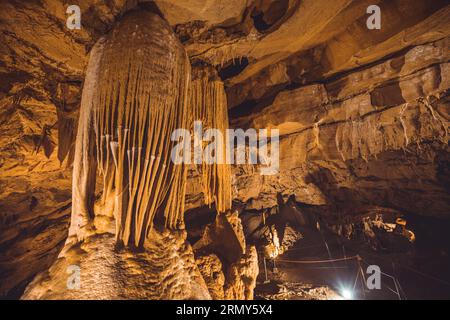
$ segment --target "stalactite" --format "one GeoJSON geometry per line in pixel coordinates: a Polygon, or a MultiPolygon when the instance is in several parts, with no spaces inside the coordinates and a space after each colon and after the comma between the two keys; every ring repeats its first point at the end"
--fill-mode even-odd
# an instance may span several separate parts
{"type": "MultiPolygon", "coordinates": [[[[220,130],[223,135],[223,146],[225,146],[226,140],[226,130],[229,127],[227,103],[223,82],[218,78],[216,70],[210,66],[201,64],[193,68],[193,73],[191,87],[191,103],[194,110],[193,121],[202,121],[204,131],[211,128],[220,130]]],[[[209,205],[216,204],[216,208],[218,212],[225,212],[231,208],[232,193],[231,184],[231,168],[229,164],[226,164],[226,153],[223,151],[223,159],[222,163],[206,164],[205,161],[200,165],[203,178],[203,191],[205,202],[209,205]]]]}
{"type": "Polygon", "coordinates": [[[186,165],[176,165],[171,161],[170,152],[174,145],[170,138],[174,129],[189,127],[190,116],[188,100],[189,96],[190,66],[186,53],[168,24],[158,16],[144,10],[138,10],[126,15],[113,31],[106,37],[98,67],[100,71],[96,79],[95,92],[86,104],[90,104],[93,111],[93,122],[95,130],[96,156],[99,172],[104,181],[103,200],[107,199],[112,191],[115,195],[114,215],[116,222],[116,238],[118,242],[128,246],[141,247],[156,220],[161,221],[169,228],[177,228],[183,221],[186,175],[186,165]]]}
{"type": "Polygon", "coordinates": [[[73,165],[72,186],[72,210],[68,241],[69,243],[72,237],[82,240],[85,236],[87,229],[91,229],[92,221],[94,217],[94,208],[97,160],[96,156],[95,131],[93,118],[95,97],[97,90],[97,85],[100,72],[100,62],[102,54],[104,50],[104,40],[102,37],[94,46],[91,51],[86,73],[82,94],[75,149],[73,165]]]}

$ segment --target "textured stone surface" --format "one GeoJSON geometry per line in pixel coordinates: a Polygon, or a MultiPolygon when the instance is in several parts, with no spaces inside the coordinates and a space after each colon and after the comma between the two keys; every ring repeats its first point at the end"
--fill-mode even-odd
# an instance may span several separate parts
{"type": "Polygon", "coordinates": [[[449,57],[449,40],[446,38],[440,41],[411,49],[400,56],[331,80],[322,84],[306,85],[293,90],[281,91],[270,105],[258,112],[235,119],[233,125],[237,127],[263,128],[268,127],[279,129],[282,136],[280,143],[280,175],[261,177],[255,168],[247,167],[235,168],[238,194],[237,198],[248,203],[250,208],[270,207],[276,204],[275,193],[295,194],[297,201],[313,204],[320,204],[350,201],[377,204],[387,204],[413,213],[445,216],[448,211],[448,174],[441,170],[448,160],[448,98],[447,61],[449,57]],[[433,199],[427,207],[425,198],[433,199]]]}
{"type": "Polygon", "coordinates": [[[54,125],[57,121],[56,107],[44,96],[40,99],[26,98],[16,101],[11,98],[5,98],[0,101],[0,124],[2,133],[0,147],[1,158],[0,163],[0,271],[0,296],[6,296],[11,290],[15,295],[15,287],[20,292],[36,271],[48,268],[57,255],[65,240],[70,212],[71,184],[71,170],[58,162],[58,133],[54,125]]]}
{"type": "Polygon", "coordinates": [[[241,220],[237,212],[223,214],[218,214],[214,223],[207,226],[200,240],[197,241],[193,247],[197,257],[196,261],[207,284],[212,297],[215,299],[242,300],[249,300],[253,299],[253,294],[256,284],[256,279],[259,273],[258,258],[256,247],[247,245],[241,220]]]}
{"type": "Polygon", "coordinates": [[[223,267],[221,262],[219,258],[214,254],[197,257],[196,259],[196,263],[198,266],[199,270],[203,277],[207,286],[212,299],[217,300],[224,300],[224,289],[225,277],[223,271],[223,267]]]}
{"type": "Polygon", "coordinates": [[[39,274],[27,288],[21,299],[206,299],[210,298],[206,285],[199,271],[194,259],[191,246],[185,241],[186,232],[159,232],[154,229],[148,237],[149,241],[143,252],[134,252],[126,250],[119,250],[115,248],[114,236],[110,234],[95,235],[87,239],[83,243],[65,247],[57,260],[48,271],[39,274]],[[68,287],[72,274],[70,266],[78,266],[80,271],[80,278],[79,287],[68,287]]]}
{"type": "Polygon", "coordinates": [[[194,244],[194,250],[204,252],[214,252],[220,255],[222,259],[226,260],[228,263],[232,263],[238,260],[245,251],[245,239],[243,233],[242,227],[239,220],[238,225],[239,229],[233,226],[232,223],[239,219],[238,217],[232,220],[227,217],[226,214],[218,214],[214,223],[209,225],[205,228],[201,239],[194,244]]]}
{"type": "Polygon", "coordinates": [[[254,290],[256,283],[256,279],[259,272],[257,252],[255,246],[250,246],[243,257],[238,261],[231,265],[226,275],[225,294],[225,299],[238,300],[253,300],[254,290]]]}
{"type": "Polygon", "coordinates": [[[238,23],[249,2],[248,0],[156,0],[155,2],[169,23],[173,25],[186,23],[197,20],[198,21],[203,21],[211,25],[223,24],[228,25],[238,23]]]}
{"type": "MultiPolygon", "coordinates": [[[[234,166],[234,198],[248,209],[270,208],[276,205],[275,194],[294,195],[296,200],[312,205],[353,206],[369,204],[392,207],[404,212],[448,218],[449,206],[448,135],[450,70],[449,63],[450,8],[446,0],[428,1],[383,0],[301,1],[294,0],[278,1],[276,6],[270,1],[157,0],[156,4],[177,33],[193,61],[204,60],[217,66],[229,66],[233,58],[247,58],[249,65],[226,80],[230,117],[234,127],[272,127],[281,129],[281,170],[279,175],[262,177],[254,166],[234,166]],[[369,4],[379,4],[382,11],[382,30],[372,32],[365,27],[366,9],[369,4]]],[[[66,237],[71,193],[70,160],[88,54],[96,40],[108,31],[124,13],[144,1],[126,0],[101,1],[87,0],[78,1],[82,12],[82,30],[69,31],[66,27],[66,3],[51,0],[31,1],[6,0],[0,3],[0,147],[0,251],[0,297],[17,297],[33,275],[48,268],[57,255],[66,237]]],[[[190,170],[185,208],[190,209],[203,206],[201,178],[190,170]]]]}

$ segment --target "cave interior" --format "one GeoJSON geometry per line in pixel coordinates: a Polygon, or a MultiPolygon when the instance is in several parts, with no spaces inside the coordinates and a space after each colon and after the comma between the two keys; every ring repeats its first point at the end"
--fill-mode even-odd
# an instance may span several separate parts
{"type": "Polygon", "coordinates": [[[3,0],[0,7],[0,299],[212,299],[217,300],[450,299],[450,182],[448,132],[450,116],[450,4],[444,0],[80,0],[74,2],[47,0],[3,0]],[[236,156],[241,151],[245,161],[229,161],[227,132],[255,132],[255,150],[250,145],[253,135],[244,136],[242,145],[230,148],[236,156]]]}

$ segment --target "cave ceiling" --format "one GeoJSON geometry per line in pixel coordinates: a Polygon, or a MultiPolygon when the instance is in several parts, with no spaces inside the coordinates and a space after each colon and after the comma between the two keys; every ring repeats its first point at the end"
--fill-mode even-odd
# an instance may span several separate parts
{"type": "MultiPolygon", "coordinates": [[[[208,1],[160,0],[155,3],[166,19],[177,31],[191,59],[200,59],[217,66],[222,66],[234,59],[247,58],[250,64],[238,74],[226,80],[229,86],[243,83],[269,67],[288,64],[309,50],[314,51],[315,62],[321,70],[318,79],[370,63],[408,47],[433,41],[448,33],[450,13],[445,1],[406,1],[402,0],[388,1],[358,1],[344,0],[334,1],[296,0],[270,1],[258,0],[208,1]],[[379,4],[381,9],[389,12],[389,17],[380,31],[372,32],[365,27],[366,17],[365,8],[371,4],[379,4]]],[[[117,19],[136,4],[131,1],[78,1],[83,15],[83,29],[68,33],[64,23],[67,16],[64,2],[50,0],[32,1],[12,1],[2,1],[1,22],[2,47],[0,52],[2,60],[3,85],[25,83],[30,76],[44,78],[52,70],[63,81],[81,81],[86,66],[88,52],[97,39],[108,31],[117,19]]]]}
{"type": "MultiPolygon", "coordinates": [[[[37,271],[45,270],[57,255],[65,240],[71,208],[71,167],[82,91],[91,50],[99,39],[110,32],[127,13],[138,8],[148,8],[165,19],[183,46],[192,64],[210,64],[223,82],[231,128],[275,128],[280,130],[280,175],[264,177],[248,166],[233,167],[233,200],[254,211],[277,206],[276,195],[293,196],[301,203],[322,208],[321,214],[328,215],[330,206],[345,210],[367,205],[379,205],[418,215],[448,218],[450,210],[450,181],[448,140],[450,71],[450,6],[446,0],[112,0],[73,0],[81,9],[81,30],[68,30],[66,26],[68,0],[0,0],[0,180],[0,244],[7,261],[3,269],[0,296],[16,296],[37,271]],[[366,8],[377,4],[382,11],[381,30],[368,30],[366,8]]],[[[200,191],[201,177],[189,171],[185,209],[192,210],[205,205],[200,191]]]]}

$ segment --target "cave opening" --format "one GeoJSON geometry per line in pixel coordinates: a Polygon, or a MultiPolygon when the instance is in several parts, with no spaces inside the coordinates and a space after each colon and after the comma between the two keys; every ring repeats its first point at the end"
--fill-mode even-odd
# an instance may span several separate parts
{"type": "Polygon", "coordinates": [[[273,1],[262,1],[261,6],[253,9],[251,16],[253,20],[255,28],[262,33],[267,32],[270,28],[278,23],[286,14],[289,8],[289,0],[277,0],[273,1]]]}
{"type": "Polygon", "coordinates": [[[219,67],[218,66],[218,71],[219,75],[223,82],[238,75],[246,69],[249,64],[249,59],[246,57],[239,57],[226,62],[223,66],[219,67]]]}

